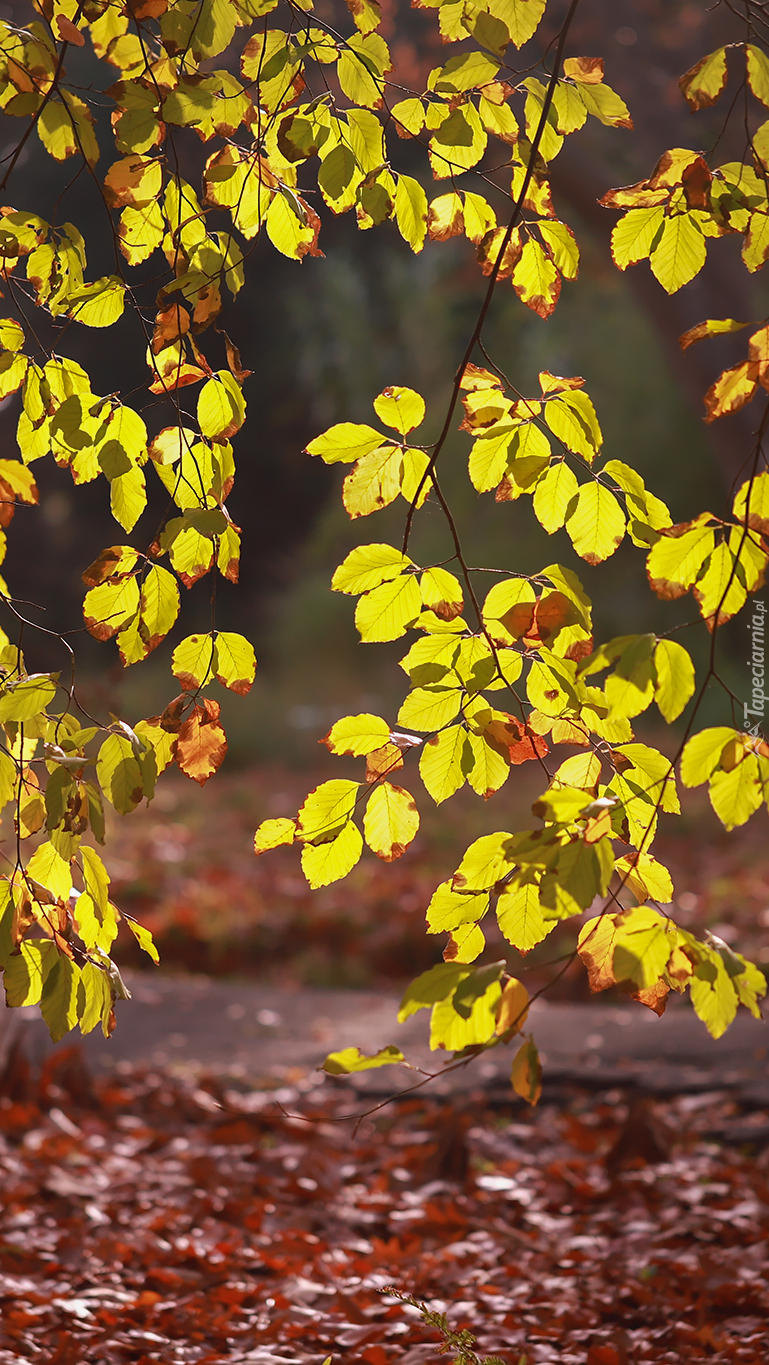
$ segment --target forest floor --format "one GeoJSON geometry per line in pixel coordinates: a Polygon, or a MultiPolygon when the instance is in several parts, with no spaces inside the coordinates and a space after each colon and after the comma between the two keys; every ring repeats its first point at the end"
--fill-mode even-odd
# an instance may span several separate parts
{"type": "Polygon", "coordinates": [[[732,1362],[765,1365],[769,1343],[769,1115],[738,1112],[728,1090],[630,1102],[619,1089],[593,1093],[565,1088],[533,1109],[471,1092],[448,1103],[414,1095],[365,1114],[366,1102],[342,1085],[307,1095],[288,1084],[270,1093],[223,1087],[218,1078],[121,1065],[118,1073],[89,1076],[76,1050],[63,1047],[35,1077],[18,1052],[6,1072],[0,1111],[0,1293],[2,1300],[1,1365],[27,1361],[56,1365],[320,1365],[324,1361],[384,1365],[428,1365],[439,1360],[440,1335],[422,1325],[417,1312],[381,1292],[392,1286],[446,1312],[452,1325],[474,1331],[481,1353],[492,1352],[509,1365],[633,1365],[643,1362],[732,1362]]]}

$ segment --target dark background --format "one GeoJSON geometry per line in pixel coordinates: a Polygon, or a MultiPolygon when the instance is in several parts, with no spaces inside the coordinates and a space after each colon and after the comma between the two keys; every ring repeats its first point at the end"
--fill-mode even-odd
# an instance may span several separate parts
{"type": "MultiPolygon", "coordinates": [[[[370,420],[372,398],[389,382],[420,389],[429,404],[424,440],[438,433],[449,385],[485,287],[469,242],[430,244],[415,258],[390,223],[361,235],[351,213],[337,220],[323,208],[322,258],[287,261],[265,240],[257,243],[248,262],[246,287],[220,318],[253,373],[246,385],[248,422],[234,444],[239,474],[228,506],[244,532],[241,582],[218,586],[218,624],[250,635],[260,656],[260,679],[247,700],[225,699],[232,754],[240,762],[266,757],[305,761],[328,722],[351,706],[397,706],[401,642],[371,650],[356,644],[350,599],[328,593],[331,570],[358,541],[398,539],[405,504],[351,526],[337,498],[343,472],[302,454],[305,443],[335,420],[370,420]]],[[[692,117],[678,89],[678,75],[720,43],[743,39],[743,25],[724,8],[664,0],[583,0],[569,40],[569,53],[604,56],[607,82],[622,94],[636,123],[634,132],[603,128],[594,120],[568,141],[551,170],[557,211],[574,227],[583,250],[579,281],[565,285],[555,316],[547,325],[526,309],[504,283],[497,293],[487,334],[489,351],[524,392],[535,393],[537,369],[584,375],[604,428],[606,454],[636,466],[678,519],[722,508],[752,444],[753,409],[705,428],[701,395],[723,367],[744,351],[744,336],[707,342],[680,355],[678,334],[705,317],[759,317],[766,308],[763,280],[748,276],[739,258],[740,237],[710,243],[708,265],[698,278],[669,300],[643,264],[620,275],[611,261],[607,239],[616,217],[596,203],[607,188],[648,176],[662,151],[678,145],[710,150],[743,77],[742,54],[732,52],[729,88],[716,108],[692,117]]],[[[105,480],[78,489],[48,458],[33,467],[42,492],[39,509],[20,509],[9,532],[8,583],[37,622],[63,631],[81,627],[82,569],[105,545],[128,540],[143,548],[152,541],[166,503],[165,493],[149,471],[150,506],[129,538],[111,521],[105,480]]],[[[693,602],[659,603],[646,587],[642,552],[628,544],[596,571],[576,560],[564,531],[547,538],[525,500],[510,506],[477,497],[466,476],[466,438],[454,436],[444,454],[444,481],[460,519],[470,561],[531,570],[557,559],[576,568],[595,602],[599,635],[665,628],[694,616],[693,602]]],[[[88,279],[114,269],[112,236],[93,180],[71,162],[56,166],[32,136],[5,193],[8,204],[78,224],[89,247],[88,279]]],[[[147,373],[137,320],[129,314],[107,333],[72,326],[61,348],[87,367],[97,394],[120,390],[156,431],[171,418],[146,390],[147,373]]],[[[90,703],[124,710],[129,720],[157,711],[175,692],[165,644],[144,664],[124,674],[113,645],[97,645],[83,634],[75,635],[90,703]]],[[[435,40],[435,16],[387,2],[382,33],[392,42],[397,81],[423,89],[427,71],[449,55],[435,40]]],[[[210,582],[206,580],[184,596],[182,616],[168,643],[207,623],[210,582]]],[[[429,199],[449,186],[428,181],[423,148],[393,139],[395,165],[423,178],[429,199]]],[[[422,516],[413,554],[443,554],[446,533],[436,509],[422,516]]],[[[194,186],[211,147],[175,130],[182,166],[194,186]]],[[[104,88],[104,76],[83,48],[67,62],[71,81],[104,88]]],[[[64,651],[26,633],[29,666],[62,667],[64,651]]],[[[0,410],[3,453],[14,454],[17,395],[0,410]]],[[[742,680],[742,625],[724,632],[738,691],[742,680]]],[[[522,72],[536,60],[554,28],[511,59],[522,72]]],[[[25,124],[4,116],[0,156],[13,148],[25,124]]],[[[348,32],[345,7],[323,0],[316,11],[348,32]]],[[[224,364],[223,343],[212,331],[201,339],[212,365],[224,364]]],[[[140,269],[150,316],[158,255],[140,269]]],[[[740,154],[745,136],[719,142],[721,160],[740,154]]],[[[38,311],[33,323],[44,346],[54,335],[38,311]]],[[[697,655],[704,646],[702,629],[683,637],[697,655]]],[[[21,23],[28,9],[16,3],[1,10],[21,23]]],[[[111,160],[105,125],[100,177],[111,160]]],[[[197,389],[182,392],[193,410],[197,389]]],[[[552,6],[554,24],[567,6],[552,6]]]]}

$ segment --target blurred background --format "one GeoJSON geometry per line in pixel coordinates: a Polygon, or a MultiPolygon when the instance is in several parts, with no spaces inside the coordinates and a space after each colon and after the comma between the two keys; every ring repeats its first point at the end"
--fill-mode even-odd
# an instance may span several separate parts
{"type": "MultiPolygon", "coordinates": [[[[424,826],[406,857],[389,867],[367,854],[348,881],[319,893],[307,892],[294,849],[253,860],[252,829],[264,815],[293,814],[307,789],[326,776],[358,775],[354,764],[330,759],[317,742],[338,716],[363,709],[394,718],[403,693],[402,645],[360,646],[350,598],[329,592],[330,573],[360,540],[396,540],[402,529],[404,503],[351,526],[338,496],[344,469],[329,469],[301,452],[308,441],[336,420],[370,421],[372,400],[386,384],[409,384],[428,401],[424,441],[437,435],[452,377],[485,288],[471,244],[459,238],[412,255],[392,223],[361,235],[351,216],[324,215],[320,244],[326,256],[294,263],[260,242],[250,259],[246,286],[220,319],[253,374],[245,386],[249,420],[234,444],[239,470],[229,509],[244,533],[241,582],[218,586],[217,624],[249,635],[258,650],[258,679],[248,698],[219,695],[231,747],[223,772],[202,792],[184,779],[165,777],[153,805],[114,825],[106,851],[119,901],[157,932],[164,963],[198,971],[268,973],[290,983],[369,985],[402,978],[438,959],[443,943],[424,936],[423,907],[470,837],[525,822],[539,775],[516,769],[489,809],[470,793],[437,811],[412,775],[424,826]]],[[[523,393],[537,393],[537,370],[584,375],[604,429],[606,454],[635,466],[677,519],[724,509],[752,445],[753,409],[706,428],[701,396],[722,368],[741,357],[743,337],[712,340],[681,355],[676,338],[705,317],[759,318],[769,310],[763,278],[747,276],[733,238],[711,244],[708,266],[695,281],[668,300],[644,263],[621,275],[612,263],[607,242],[615,217],[596,202],[608,188],[645,178],[668,147],[718,148],[722,161],[741,154],[744,135],[720,137],[724,115],[743,78],[736,52],[726,94],[715,108],[692,117],[678,90],[678,76],[717,45],[745,37],[734,14],[697,0],[583,0],[568,52],[605,58],[607,82],[621,93],[633,115],[635,132],[604,128],[591,120],[551,167],[556,210],[575,230],[583,252],[579,280],[565,286],[554,316],[547,324],[523,307],[508,285],[498,289],[486,337],[487,349],[523,393]]],[[[47,460],[36,465],[41,507],[19,510],[9,530],[8,583],[40,625],[76,631],[82,694],[96,715],[116,711],[130,721],[159,712],[177,690],[167,666],[173,644],[196,628],[208,628],[209,580],[184,595],[182,616],[169,640],[138,668],[122,670],[113,644],[98,645],[81,631],[82,570],[105,546],[127,538],[110,518],[105,481],[74,489],[69,473],[47,460]]],[[[691,601],[660,603],[647,588],[642,553],[628,544],[597,570],[576,559],[564,531],[547,538],[526,501],[499,505],[475,493],[466,475],[467,438],[455,433],[445,449],[443,479],[471,563],[532,570],[557,560],[576,569],[594,601],[597,637],[669,628],[694,616],[691,601]]],[[[769,961],[769,874],[759,831],[726,838],[696,793],[663,836],[675,865],[679,918],[713,927],[769,961]]],[[[78,224],[89,245],[89,279],[113,269],[103,209],[89,175],[53,163],[32,138],[5,193],[12,206],[78,224]]],[[[135,319],[128,315],[107,337],[77,326],[67,333],[66,351],[87,367],[96,393],[120,391],[141,410],[152,433],[169,420],[145,389],[147,374],[135,319]]],[[[396,80],[419,90],[447,51],[436,42],[434,16],[385,0],[382,33],[392,43],[396,80]]],[[[722,633],[723,675],[740,696],[747,690],[746,627],[739,619],[722,633]]],[[[421,519],[413,553],[440,557],[447,542],[439,510],[428,506],[421,519]]],[[[427,184],[423,150],[408,140],[391,149],[399,168],[422,178],[430,198],[447,186],[427,184]]],[[[152,542],[166,499],[157,480],[148,508],[130,538],[140,548],[152,542]]],[[[64,667],[63,650],[28,632],[25,642],[30,667],[64,667]]],[[[185,172],[195,185],[206,151],[193,136],[177,139],[185,172]]],[[[551,26],[519,55],[522,72],[538,59],[567,7],[553,4],[551,26]]],[[[19,399],[0,404],[3,452],[13,453],[19,399]]],[[[85,85],[101,77],[84,50],[74,53],[69,72],[85,85]]],[[[726,701],[714,692],[705,702],[702,723],[729,723],[726,701]]],[[[317,13],[348,28],[340,0],[318,0],[317,13]]],[[[701,627],[681,637],[700,663],[709,644],[701,627]]],[[[675,741],[642,717],[638,735],[665,748],[675,741]]],[[[223,342],[208,332],[202,346],[214,366],[223,364],[223,342]]],[[[2,156],[17,143],[19,124],[4,117],[2,156]]],[[[23,23],[27,8],[18,0],[0,7],[4,16],[23,23]]],[[[548,957],[568,947],[570,930],[543,946],[548,957]]],[[[141,267],[149,301],[156,264],[141,267]]],[[[44,320],[34,319],[43,346],[51,339],[44,320]]],[[[567,974],[562,991],[583,989],[567,974]]]]}

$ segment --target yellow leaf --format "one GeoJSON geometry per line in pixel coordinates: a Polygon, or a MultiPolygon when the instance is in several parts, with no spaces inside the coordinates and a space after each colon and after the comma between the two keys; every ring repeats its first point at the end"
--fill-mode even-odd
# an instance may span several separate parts
{"type": "Polygon", "coordinates": [[[675,641],[659,640],[654,651],[654,665],[656,673],[655,700],[662,715],[671,724],[681,713],[694,692],[695,684],[695,671],[689,653],[675,641]]]}
{"type": "Polygon", "coordinates": [[[707,254],[706,242],[699,224],[691,214],[684,213],[669,217],[665,221],[659,241],[651,253],[650,262],[652,272],[668,294],[672,294],[689,282],[699,273],[705,263],[707,254]]]}
{"type": "Polygon", "coordinates": [[[511,1071],[511,1083],[514,1091],[531,1105],[535,1107],[541,1095],[541,1065],[538,1052],[532,1038],[529,1038],[518,1051],[513,1061],[511,1071]]]}
{"type": "Polygon", "coordinates": [[[436,731],[449,724],[459,712],[462,702],[462,689],[457,686],[438,686],[413,689],[401,706],[398,715],[398,723],[410,729],[421,731],[436,731]]]}
{"type": "Polygon", "coordinates": [[[497,900],[496,913],[500,930],[506,939],[521,953],[527,953],[546,937],[557,921],[544,922],[539,896],[539,886],[533,883],[527,883],[516,887],[508,887],[504,889],[497,900]]]}
{"type": "MultiPolygon", "coordinates": [[[[415,253],[422,250],[427,229],[427,199],[424,190],[418,181],[401,173],[398,176],[394,201],[395,217],[399,232],[415,253]]],[[[417,101],[404,101],[409,104],[413,103],[418,104],[421,112],[421,103],[417,101]]]]}
{"type": "Polygon", "coordinates": [[[345,877],[359,861],[363,846],[363,841],[359,828],[350,820],[333,840],[317,844],[305,844],[302,849],[301,860],[302,869],[311,887],[315,889],[328,885],[345,877]]]}
{"type": "Polygon", "coordinates": [[[764,105],[769,106],[769,60],[765,52],[753,44],[748,44],[746,50],[748,79],[753,93],[764,105]]]}
{"type": "Polygon", "coordinates": [[[519,49],[533,37],[545,12],[546,0],[490,0],[489,9],[491,14],[499,19],[505,24],[510,36],[510,41],[519,49]]]}
{"type": "Polygon", "coordinates": [[[699,785],[709,778],[720,762],[721,755],[727,744],[735,739],[736,733],[732,728],[722,726],[711,727],[696,734],[687,742],[681,757],[681,779],[685,786],[692,787],[699,785]]]}
{"type": "MultiPolygon", "coordinates": [[[[715,539],[713,530],[707,524],[701,523],[677,535],[662,535],[653,547],[647,559],[647,573],[651,587],[658,597],[673,599],[683,595],[694,582],[714,549],[715,539]]],[[[671,528],[677,531],[681,528],[671,528]]]]}
{"type": "Polygon", "coordinates": [[[541,245],[533,239],[529,239],[523,246],[520,257],[512,273],[512,284],[521,300],[539,316],[545,319],[551,315],[559,298],[561,283],[561,277],[554,263],[545,253],[541,245]]]}
{"type": "Polygon", "coordinates": [[[573,472],[564,460],[553,462],[537,483],[533,497],[533,509],[539,521],[548,534],[552,534],[563,526],[569,506],[578,491],[578,482],[573,472]]]}
{"type": "Polygon", "coordinates": [[[373,543],[374,544],[355,547],[335,571],[332,580],[332,589],[354,595],[368,591],[398,577],[404,570],[414,563],[411,559],[390,545],[373,543]]]}
{"type": "Polygon", "coordinates": [[[399,386],[390,386],[374,400],[373,406],[378,417],[387,425],[396,429],[400,434],[405,435],[422,423],[425,413],[425,404],[422,396],[410,389],[399,386]]]}
{"type": "Polygon", "coordinates": [[[344,1075],[402,1062],[405,1060],[402,1052],[392,1044],[371,1055],[365,1055],[358,1047],[350,1047],[328,1054],[321,1069],[331,1075],[344,1075]]]}
{"type": "Polygon", "coordinates": [[[725,370],[705,394],[706,422],[710,423],[720,417],[739,410],[753,398],[758,388],[761,370],[760,364],[755,361],[747,360],[725,370]]]}
{"type": "Polygon", "coordinates": [[[744,751],[741,760],[727,772],[717,768],[710,778],[709,797],[714,810],[726,829],[730,830],[743,825],[762,804],[763,796],[763,784],[757,756],[744,751]]]}
{"type": "Polygon", "coordinates": [[[306,452],[311,455],[320,455],[325,463],[350,462],[363,458],[375,451],[385,442],[385,438],[371,427],[365,425],[346,422],[333,426],[306,446],[306,452]]]}
{"type": "Polygon", "coordinates": [[[296,832],[296,821],[286,818],[276,818],[263,821],[257,829],[254,838],[254,851],[257,856],[278,846],[293,844],[296,832]]]}
{"type": "Polygon", "coordinates": [[[420,757],[420,775],[428,792],[438,804],[450,797],[464,785],[471,755],[466,731],[461,725],[445,728],[427,742],[420,757]]]}
{"type": "Polygon", "coordinates": [[[722,542],[715,547],[702,575],[694,586],[693,591],[706,625],[711,632],[737,614],[747,599],[746,588],[736,570],[736,560],[728,544],[722,542]]]}
{"type": "Polygon", "coordinates": [[[375,715],[366,713],[345,717],[336,722],[322,741],[332,754],[342,755],[346,754],[356,757],[368,755],[388,742],[390,738],[390,728],[386,721],[375,715]]]}
{"type": "Polygon", "coordinates": [[[123,314],[125,286],[118,276],[104,276],[91,284],[69,293],[67,297],[70,316],[75,320],[87,326],[100,328],[110,326],[123,314]]]}
{"type": "Polygon", "coordinates": [[[679,85],[684,96],[692,109],[697,110],[711,106],[717,101],[725,86],[727,77],[726,47],[721,47],[712,53],[704,57],[679,78],[679,85]]]}
{"type": "Polygon", "coordinates": [[[321,784],[309,794],[299,811],[297,819],[297,836],[304,840],[329,840],[335,838],[343,826],[349,822],[354,812],[360,783],[344,779],[335,779],[321,784]]]}
{"type": "Polygon", "coordinates": [[[565,525],[576,552],[589,563],[594,565],[610,557],[623,540],[626,524],[620,504],[609,490],[595,481],[580,487],[573,507],[566,519],[565,525]]]}
{"type": "Polygon", "coordinates": [[[451,998],[437,1002],[433,1007],[431,1018],[430,1048],[458,1052],[469,1046],[487,1043],[495,1036],[496,1010],[501,992],[499,981],[493,981],[484,993],[475,999],[467,1017],[458,1013],[451,998]]]}
{"type": "Polygon", "coordinates": [[[408,627],[415,623],[421,611],[421,597],[416,577],[411,574],[400,574],[400,576],[373,589],[360,598],[355,612],[355,623],[364,642],[376,642],[396,639],[403,635],[408,627]]]}
{"type": "Polygon", "coordinates": [[[377,449],[357,460],[352,470],[344,480],[342,498],[345,507],[352,520],[368,515],[390,504],[400,493],[403,456],[400,446],[380,445],[377,449]]]}
{"type": "Polygon", "coordinates": [[[417,833],[419,826],[419,816],[413,796],[406,790],[387,782],[382,782],[373,789],[367,805],[364,818],[364,833],[367,845],[384,861],[393,861],[402,855],[417,833]]]}
{"type": "Polygon", "coordinates": [[[625,270],[628,266],[648,257],[660,233],[665,220],[663,207],[647,207],[631,208],[618,222],[612,231],[611,244],[612,253],[615,263],[620,270],[625,270]]]}
{"type": "Polygon", "coordinates": [[[504,985],[500,999],[496,1027],[496,1034],[501,1035],[510,1032],[521,1032],[528,1016],[529,993],[524,984],[515,978],[511,978],[504,985]]]}

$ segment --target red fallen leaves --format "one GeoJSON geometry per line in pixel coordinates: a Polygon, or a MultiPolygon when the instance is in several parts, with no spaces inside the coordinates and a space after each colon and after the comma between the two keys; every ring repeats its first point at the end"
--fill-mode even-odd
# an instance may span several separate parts
{"type": "Polygon", "coordinates": [[[665,1105],[644,1105],[643,1123],[666,1124],[656,1149],[633,1143],[620,1094],[572,1095],[561,1109],[546,1101],[533,1115],[506,1097],[490,1112],[479,1093],[454,1106],[427,1096],[410,1098],[367,1117],[358,1129],[332,1120],[366,1105],[340,1084],[308,1077],[273,1094],[224,1088],[215,1077],[188,1079],[137,1069],[91,1081],[71,1047],[53,1054],[38,1084],[18,1056],[6,1074],[0,1110],[0,1228],[1,1364],[28,1359],[59,1365],[163,1361],[180,1365],[319,1365],[325,1358],[374,1365],[424,1365],[436,1358],[439,1341],[413,1310],[379,1293],[389,1285],[415,1295],[477,1335],[479,1350],[531,1365],[664,1365],[707,1362],[764,1365],[769,1300],[769,1155],[720,1150],[706,1135],[736,1109],[726,1094],[683,1097],[665,1105]]]}

